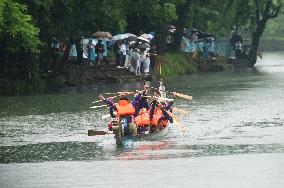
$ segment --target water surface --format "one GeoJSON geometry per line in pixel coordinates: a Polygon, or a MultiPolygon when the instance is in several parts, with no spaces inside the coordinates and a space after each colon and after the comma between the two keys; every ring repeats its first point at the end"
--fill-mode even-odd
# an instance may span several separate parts
{"type": "MultiPolygon", "coordinates": [[[[256,63],[257,71],[198,74],[167,79],[165,83],[167,90],[193,95],[194,101],[177,99],[175,106],[187,110],[189,115],[177,114],[182,126],[187,130],[182,132],[180,126],[172,124],[166,132],[153,138],[130,141],[123,148],[117,148],[112,135],[96,137],[87,137],[87,130],[92,128],[105,129],[109,120],[102,120],[101,116],[108,113],[106,108],[94,110],[89,108],[92,101],[97,100],[98,93],[111,92],[121,90],[128,91],[142,88],[141,82],[123,84],[95,85],[77,88],[68,88],[58,93],[46,95],[13,97],[0,97],[0,187],[124,187],[129,185],[137,187],[284,187],[284,127],[284,52],[262,54],[264,58],[256,63]]],[[[157,86],[157,82],[151,82],[151,86],[157,86]]]]}

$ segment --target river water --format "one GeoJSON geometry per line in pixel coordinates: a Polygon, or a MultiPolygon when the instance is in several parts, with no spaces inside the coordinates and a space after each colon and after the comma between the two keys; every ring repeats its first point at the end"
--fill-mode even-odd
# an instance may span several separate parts
{"type": "MultiPolygon", "coordinates": [[[[284,187],[284,52],[264,53],[263,58],[256,63],[257,71],[253,72],[249,71],[198,74],[167,79],[165,83],[167,89],[193,95],[193,101],[188,101],[181,99],[176,100],[175,107],[187,110],[189,115],[177,114],[185,132],[181,132],[181,127],[176,124],[172,124],[165,133],[153,138],[130,141],[121,148],[117,148],[113,136],[109,135],[94,137],[87,137],[87,129],[105,129],[109,120],[102,120],[101,116],[108,113],[106,108],[94,109],[89,108],[100,93],[137,89],[141,88],[141,82],[116,85],[102,85],[77,88],[68,88],[55,94],[34,96],[6,97],[0,97],[0,187],[100,187],[172,187],[266,187],[284,187]]],[[[157,82],[151,82],[151,86],[156,86],[157,82]]]]}

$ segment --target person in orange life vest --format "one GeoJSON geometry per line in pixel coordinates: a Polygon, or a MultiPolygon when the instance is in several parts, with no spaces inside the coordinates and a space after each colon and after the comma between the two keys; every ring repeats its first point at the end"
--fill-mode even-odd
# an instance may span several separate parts
{"type": "Polygon", "coordinates": [[[174,121],[167,111],[168,110],[170,110],[172,105],[173,105],[173,102],[170,102],[166,104],[162,104],[158,102],[159,91],[154,91],[153,96],[154,94],[153,100],[151,104],[150,111],[150,121],[151,125],[150,128],[150,132],[152,132],[158,129],[159,128],[163,128],[168,125],[168,121],[171,123],[174,121]]]}
{"type": "Polygon", "coordinates": [[[147,103],[147,98],[146,98],[142,96],[146,96],[147,92],[147,90],[145,87],[143,91],[136,91],[136,93],[132,101],[132,105],[134,106],[135,110],[134,117],[137,117],[138,116],[140,111],[142,108],[146,108],[148,111],[149,107],[148,102],[147,103]]]}
{"type": "Polygon", "coordinates": [[[150,116],[149,112],[146,108],[142,108],[139,112],[139,114],[136,118],[135,116],[135,122],[138,128],[138,134],[145,134],[145,133],[147,129],[150,125],[150,116]]]}
{"type": "MultiPolygon", "coordinates": [[[[128,133],[128,130],[125,130],[125,136],[131,133],[132,136],[136,136],[137,134],[137,128],[133,120],[134,117],[133,116],[135,112],[135,108],[133,106],[128,100],[128,99],[125,95],[121,95],[119,100],[118,103],[115,103],[111,100],[107,98],[107,99],[100,95],[100,99],[110,106],[110,108],[116,111],[116,117],[121,118],[126,118],[127,120],[127,125],[128,123],[130,133],[128,133]]],[[[111,113],[111,111],[109,112],[111,113]]],[[[113,114],[109,114],[111,115],[113,114]]]]}
{"type": "Polygon", "coordinates": [[[149,114],[148,109],[149,111],[149,106],[147,97],[143,97],[147,95],[147,94],[149,86],[146,84],[144,84],[143,89],[143,91],[137,91],[137,92],[133,99],[132,103],[135,108],[135,113],[134,118],[135,116],[135,122],[138,128],[138,134],[145,134],[145,132],[150,123],[149,114]]]}

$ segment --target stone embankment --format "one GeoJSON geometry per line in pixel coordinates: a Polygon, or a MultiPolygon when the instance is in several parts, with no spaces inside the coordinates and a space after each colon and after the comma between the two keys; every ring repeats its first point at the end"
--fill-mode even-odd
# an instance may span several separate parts
{"type": "Polygon", "coordinates": [[[117,68],[116,66],[112,65],[106,65],[99,67],[91,67],[87,65],[70,65],[68,68],[66,79],[66,84],[72,86],[80,85],[85,84],[108,83],[118,83],[126,81],[145,80],[150,81],[148,80],[152,80],[153,75],[139,75],[137,76],[132,73],[127,69],[123,68],[117,68]]]}

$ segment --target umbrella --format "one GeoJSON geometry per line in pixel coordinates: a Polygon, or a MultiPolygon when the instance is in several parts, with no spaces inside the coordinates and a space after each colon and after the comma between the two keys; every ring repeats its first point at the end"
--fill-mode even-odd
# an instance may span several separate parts
{"type": "Polygon", "coordinates": [[[176,29],[176,27],[172,25],[166,25],[163,27],[165,30],[169,30],[176,29]]]}
{"type": "Polygon", "coordinates": [[[144,49],[149,48],[150,48],[150,44],[146,43],[142,43],[141,45],[140,43],[138,47],[141,48],[146,48],[144,49]]]}
{"type": "Polygon", "coordinates": [[[123,33],[125,34],[120,34],[113,36],[112,40],[123,40],[128,38],[129,37],[137,37],[137,36],[131,33],[123,33]]]}
{"type": "Polygon", "coordinates": [[[145,38],[140,36],[139,38],[138,36],[138,40],[142,41],[143,42],[150,43],[150,41],[149,40],[145,38]]]}
{"type": "Polygon", "coordinates": [[[130,42],[135,41],[137,41],[137,37],[131,36],[130,36],[126,39],[130,42]]]}
{"type": "Polygon", "coordinates": [[[147,38],[146,39],[150,41],[151,40],[155,37],[154,36],[150,34],[143,34],[139,37],[147,38]]]}
{"type": "Polygon", "coordinates": [[[165,25],[162,27],[164,31],[169,31],[167,32],[174,33],[176,31],[176,27],[172,25],[165,25]]]}
{"type": "Polygon", "coordinates": [[[111,39],[112,37],[111,33],[102,31],[98,31],[94,33],[93,36],[97,38],[107,38],[111,39]]]}

